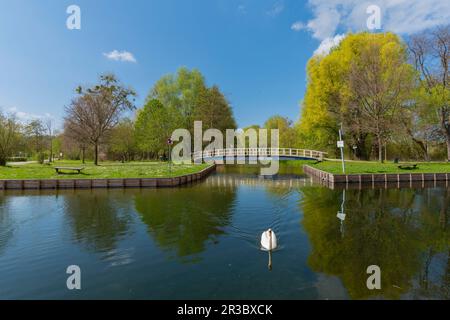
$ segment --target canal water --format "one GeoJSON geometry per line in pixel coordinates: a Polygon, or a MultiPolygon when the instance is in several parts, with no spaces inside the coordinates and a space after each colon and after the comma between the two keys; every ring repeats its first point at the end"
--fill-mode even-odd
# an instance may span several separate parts
{"type": "Polygon", "coordinates": [[[42,191],[0,191],[0,299],[327,299],[449,299],[450,292],[450,189],[444,187],[428,188],[332,190],[314,183],[297,168],[283,166],[280,175],[270,179],[259,177],[257,168],[241,167],[225,167],[198,184],[171,189],[137,189],[42,191]],[[270,227],[275,231],[280,246],[272,253],[272,269],[268,268],[269,254],[259,248],[260,234],[270,227]],[[66,268],[75,264],[81,268],[81,290],[68,290],[66,268]],[[369,276],[366,269],[372,265],[379,266],[381,273],[381,289],[369,290],[366,283],[369,276]]]}

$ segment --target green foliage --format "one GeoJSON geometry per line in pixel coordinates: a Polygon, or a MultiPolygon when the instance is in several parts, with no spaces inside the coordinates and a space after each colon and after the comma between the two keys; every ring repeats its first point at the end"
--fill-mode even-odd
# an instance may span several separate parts
{"type": "Polygon", "coordinates": [[[203,75],[197,70],[189,70],[185,68],[180,68],[176,75],[167,75],[163,77],[155,84],[146,100],[144,107],[137,112],[135,125],[137,145],[139,149],[154,158],[159,155],[164,154],[168,151],[166,142],[174,130],[179,128],[186,129],[193,133],[193,127],[194,121],[202,121],[204,130],[215,127],[223,132],[227,129],[236,129],[236,124],[231,107],[226,98],[217,86],[207,88],[203,75]]]}
{"type": "Polygon", "coordinates": [[[6,160],[13,155],[16,150],[18,142],[20,138],[20,126],[13,116],[9,116],[3,115],[0,111],[0,166],[6,165],[6,160]]]}
{"type": "Polygon", "coordinates": [[[270,144],[271,139],[271,135],[270,130],[273,129],[279,129],[279,147],[286,148],[297,148],[297,139],[295,130],[292,125],[292,121],[285,117],[284,117],[277,115],[270,117],[265,123],[263,128],[268,129],[268,140],[270,144]]]}
{"type": "Polygon", "coordinates": [[[169,74],[163,77],[155,84],[147,98],[146,104],[155,99],[159,100],[163,106],[174,112],[178,112],[180,116],[178,119],[180,122],[174,125],[178,128],[185,128],[189,130],[193,128],[193,116],[197,101],[200,91],[206,88],[205,80],[202,74],[197,69],[191,70],[183,67],[178,70],[176,75],[169,74]]]}
{"type": "Polygon", "coordinates": [[[29,145],[30,149],[35,152],[37,161],[42,164],[44,161],[46,156],[44,152],[46,141],[46,128],[41,120],[36,119],[33,120],[25,126],[25,133],[28,138],[29,145]]]}
{"type": "Polygon", "coordinates": [[[113,154],[118,156],[122,161],[130,161],[137,149],[136,144],[135,129],[134,124],[129,118],[125,118],[113,129],[110,135],[109,142],[110,150],[113,154]]]}
{"type": "Polygon", "coordinates": [[[181,121],[181,114],[173,107],[166,107],[158,99],[152,99],[147,101],[143,108],[137,111],[135,127],[135,134],[138,148],[142,151],[151,153],[155,156],[160,154],[164,154],[167,150],[166,140],[171,136],[173,130],[177,128],[181,121]]]}
{"type": "Polygon", "coordinates": [[[338,128],[342,122],[348,144],[357,146],[358,158],[367,158],[371,149],[369,135],[377,136],[377,145],[382,145],[403,125],[401,107],[407,101],[409,89],[413,79],[413,69],[407,62],[405,46],[397,36],[391,33],[378,34],[364,33],[348,35],[328,56],[314,56],[308,63],[307,69],[308,77],[308,84],[302,107],[302,116],[296,128],[303,147],[326,150],[331,154],[335,153],[338,128]]]}
{"type": "Polygon", "coordinates": [[[203,121],[203,129],[215,128],[223,132],[227,129],[234,129],[237,127],[231,107],[225,97],[217,86],[213,86],[212,88],[202,88],[199,92],[194,110],[194,115],[193,117],[194,121],[203,121]]]}

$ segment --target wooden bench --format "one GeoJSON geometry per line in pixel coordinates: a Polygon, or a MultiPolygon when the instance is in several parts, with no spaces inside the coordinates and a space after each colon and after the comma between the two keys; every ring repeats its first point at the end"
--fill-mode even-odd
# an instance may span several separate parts
{"type": "Polygon", "coordinates": [[[55,170],[57,174],[61,174],[63,172],[61,172],[62,170],[71,171],[77,171],[79,175],[81,172],[81,171],[85,169],[84,167],[54,167],[55,170]]]}
{"type": "Polygon", "coordinates": [[[414,165],[399,165],[398,168],[404,170],[412,170],[417,169],[418,164],[417,166],[417,164],[412,164],[414,165]]]}

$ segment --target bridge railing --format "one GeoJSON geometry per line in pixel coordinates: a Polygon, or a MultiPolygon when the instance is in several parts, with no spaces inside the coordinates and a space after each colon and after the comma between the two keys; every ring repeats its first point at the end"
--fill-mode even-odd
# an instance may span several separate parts
{"type": "Polygon", "coordinates": [[[200,151],[194,152],[192,155],[194,160],[202,158],[225,157],[248,156],[261,157],[280,156],[301,157],[306,158],[317,159],[322,160],[326,152],[319,151],[315,150],[299,149],[287,148],[228,148],[224,149],[219,149],[200,151]]]}

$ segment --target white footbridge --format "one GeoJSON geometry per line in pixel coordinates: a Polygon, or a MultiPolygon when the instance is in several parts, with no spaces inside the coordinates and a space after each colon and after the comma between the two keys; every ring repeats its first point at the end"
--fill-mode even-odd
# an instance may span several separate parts
{"type": "Polygon", "coordinates": [[[225,149],[219,149],[199,151],[193,153],[192,156],[194,161],[205,160],[225,160],[231,158],[255,160],[260,159],[294,160],[313,160],[322,161],[327,153],[321,151],[301,149],[285,148],[229,148],[225,149]]]}

